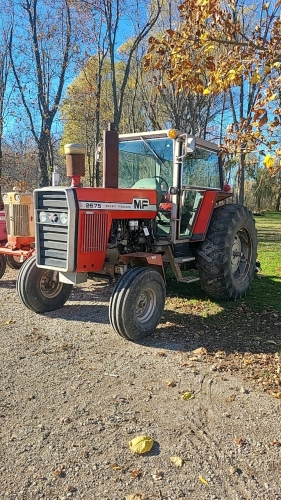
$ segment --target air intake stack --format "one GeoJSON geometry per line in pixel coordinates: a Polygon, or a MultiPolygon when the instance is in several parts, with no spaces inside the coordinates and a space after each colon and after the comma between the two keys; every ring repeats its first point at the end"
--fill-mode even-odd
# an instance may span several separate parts
{"type": "Polygon", "coordinates": [[[85,158],[86,148],[83,144],[79,144],[71,143],[73,144],[68,144],[64,146],[66,157],[66,166],[67,176],[71,178],[71,187],[80,187],[81,183],[81,177],[85,177],[85,158]]]}

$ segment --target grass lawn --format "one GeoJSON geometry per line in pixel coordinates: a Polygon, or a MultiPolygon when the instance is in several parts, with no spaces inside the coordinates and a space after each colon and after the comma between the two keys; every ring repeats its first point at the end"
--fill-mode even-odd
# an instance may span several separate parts
{"type": "Polygon", "coordinates": [[[258,275],[258,279],[255,279],[249,297],[246,301],[253,308],[257,310],[261,310],[267,307],[271,307],[277,311],[281,311],[281,212],[267,212],[264,216],[256,217],[256,225],[258,233],[258,258],[261,263],[262,272],[258,275]]]}
{"type": "Polygon", "coordinates": [[[162,327],[159,333],[174,342],[177,340],[182,342],[184,350],[194,357],[194,347],[201,349],[201,356],[211,358],[218,366],[218,371],[240,370],[264,390],[281,399],[281,255],[281,213],[273,212],[266,212],[264,216],[255,217],[258,234],[258,259],[261,264],[262,271],[256,276],[245,298],[232,302],[218,302],[209,299],[200,287],[200,281],[188,285],[177,283],[174,277],[168,277],[166,306],[162,327]]]}

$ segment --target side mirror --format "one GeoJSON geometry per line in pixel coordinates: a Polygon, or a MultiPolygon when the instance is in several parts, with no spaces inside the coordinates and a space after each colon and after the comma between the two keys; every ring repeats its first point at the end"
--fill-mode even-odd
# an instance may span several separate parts
{"type": "Polygon", "coordinates": [[[185,133],[186,134],[181,134],[180,137],[184,142],[182,150],[183,154],[179,158],[179,159],[183,159],[188,155],[186,154],[192,153],[194,152],[196,147],[195,138],[190,136],[189,136],[185,133]]]}
{"type": "Polygon", "coordinates": [[[193,137],[186,137],[185,143],[184,144],[185,154],[194,152],[196,146],[195,143],[195,138],[193,137]]]}

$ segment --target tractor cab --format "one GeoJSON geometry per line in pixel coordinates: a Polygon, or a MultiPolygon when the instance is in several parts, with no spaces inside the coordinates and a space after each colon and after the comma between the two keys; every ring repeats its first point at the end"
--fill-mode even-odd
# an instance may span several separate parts
{"type": "Polygon", "coordinates": [[[173,242],[202,241],[205,236],[213,209],[216,202],[229,196],[223,190],[223,181],[221,161],[218,147],[214,144],[201,139],[189,136],[173,129],[160,131],[119,135],[118,188],[138,188],[153,189],[158,192],[158,212],[156,224],[156,237],[160,240],[167,238],[173,242]]]}

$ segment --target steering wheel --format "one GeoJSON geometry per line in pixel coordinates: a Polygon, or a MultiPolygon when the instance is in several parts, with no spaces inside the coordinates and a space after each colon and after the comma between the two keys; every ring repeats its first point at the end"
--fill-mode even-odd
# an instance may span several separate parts
{"type": "Polygon", "coordinates": [[[152,178],[155,178],[160,187],[160,190],[162,194],[164,197],[168,194],[169,190],[169,186],[167,182],[163,177],[159,176],[155,176],[152,178]]]}

